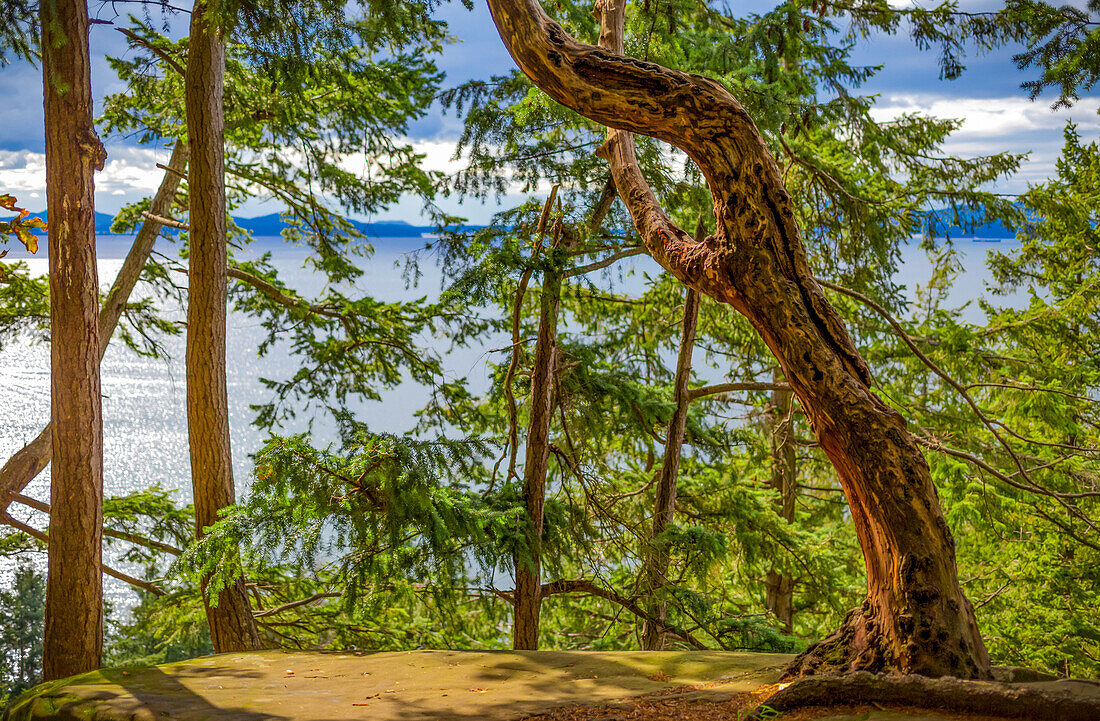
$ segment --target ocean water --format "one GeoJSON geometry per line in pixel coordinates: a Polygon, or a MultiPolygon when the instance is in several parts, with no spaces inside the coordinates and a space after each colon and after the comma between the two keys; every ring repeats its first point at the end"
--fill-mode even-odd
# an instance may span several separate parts
{"type": "MultiPolygon", "coordinates": [[[[184,340],[180,335],[166,339],[169,361],[142,357],[112,341],[102,365],[105,493],[112,496],[155,485],[175,490],[180,503],[191,502],[185,406],[184,340]]],[[[269,393],[259,382],[259,377],[286,378],[296,370],[292,357],[276,349],[260,359],[255,352],[265,333],[256,320],[233,312],[229,318],[227,340],[228,393],[235,478],[239,495],[247,490],[251,462],[249,456],[261,447],[265,438],[250,424],[254,414],[249,405],[268,401],[269,393]]],[[[44,344],[17,341],[0,349],[0,455],[4,460],[37,435],[49,418],[49,347],[44,344]]],[[[418,287],[408,287],[401,270],[408,254],[422,247],[420,239],[380,239],[364,276],[355,283],[357,289],[385,301],[436,295],[442,273],[430,255],[420,255],[421,278],[418,287]]],[[[415,411],[429,399],[425,389],[407,383],[384,393],[382,401],[357,408],[360,418],[379,431],[400,432],[413,428],[415,411]]],[[[955,241],[963,268],[952,287],[950,302],[959,304],[975,297],[989,277],[984,262],[987,250],[1013,247],[1012,240],[995,243],[966,240],[955,241]]],[[[475,391],[488,387],[490,350],[507,344],[503,336],[488,336],[479,347],[462,348],[445,356],[445,376],[468,378],[475,391]]],[[[308,293],[320,290],[317,275],[302,267],[307,255],[300,249],[286,249],[278,239],[260,239],[253,252],[277,247],[273,262],[286,281],[308,293]]],[[[120,266],[130,240],[106,236],[100,243],[99,271],[101,284],[106,290],[120,266]]],[[[914,245],[905,250],[902,277],[912,291],[918,283],[926,283],[932,268],[927,256],[914,245]]],[[[117,607],[132,604],[133,595],[124,583],[106,577],[107,594],[117,607]]],[[[9,509],[14,517],[44,529],[47,521],[41,514],[15,503],[9,509]]],[[[43,501],[49,499],[49,467],[24,492],[43,501]]],[[[660,270],[647,256],[633,258],[635,271],[655,274],[660,270]]],[[[0,558],[0,586],[8,585],[13,564],[0,558]]],[[[33,258],[27,261],[35,272],[46,273],[46,258],[33,258]]],[[[977,320],[976,307],[966,313],[977,320]]],[[[626,279],[627,287],[642,281],[626,279]]],[[[35,559],[44,569],[46,558],[35,559]]]]}

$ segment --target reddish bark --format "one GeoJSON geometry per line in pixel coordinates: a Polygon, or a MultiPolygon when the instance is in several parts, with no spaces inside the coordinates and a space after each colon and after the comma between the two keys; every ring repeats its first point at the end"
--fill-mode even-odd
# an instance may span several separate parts
{"type": "Polygon", "coordinates": [[[93,128],[88,37],[89,23],[86,0],[41,4],[44,92],[51,342],[51,443],[53,456],[43,671],[48,681],[99,668],[102,654],[102,542],[103,452],[101,393],[99,366],[98,287],[94,224],[94,170],[102,169],[106,154],[93,128]]]}
{"type": "MultiPolygon", "coordinates": [[[[227,248],[224,173],[224,118],[223,114],[224,44],[219,29],[212,24],[207,2],[196,2],[191,17],[191,31],[185,82],[185,101],[191,160],[189,176],[190,225],[189,248],[189,278],[186,347],[186,398],[196,535],[201,539],[205,528],[218,521],[218,511],[236,503],[230,446],[225,357],[227,298],[227,248]]],[[[220,652],[262,648],[243,581],[239,580],[220,591],[214,606],[203,591],[214,650],[220,652]]]]}
{"type": "MultiPolygon", "coordinates": [[[[721,84],[576,42],[532,0],[488,0],[495,24],[518,66],[552,98],[611,129],[605,149],[617,187],[652,257],[688,286],[736,309],[748,319],[779,361],[785,377],[805,410],[818,442],[835,467],[847,497],[866,563],[869,592],[862,606],[852,611],[839,631],[810,649],[791,670],[810,674],[821,668],[891,670],[935,676],[988,677],[990,664],[969,603],[958,584],[952,538],[943,517],[927,463],[901,417],[871,393],[869,372],[842,323],[810,272],[790,199],[769,149],[743,108],[721,84]],[[700,168],[712,193],[717,232],[700,244],[669,221],[639,171],[629,132],[643,132],[682,148],[700,168]]],[[[611,0],[598,6],[604,45],[622,52],[623,0],[611,0]]]]}

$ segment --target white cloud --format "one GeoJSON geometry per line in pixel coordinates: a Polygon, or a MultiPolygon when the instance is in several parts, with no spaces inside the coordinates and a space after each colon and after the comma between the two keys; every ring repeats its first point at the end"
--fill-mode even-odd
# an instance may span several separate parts
{"type": "Polygon", "coordinates": [[[1087,97],[1071,108],[1055,111],[1043,100],[1033,102],[1024,97],[972,98],[927,94],[896,94],[887,96],[870,111],[875,120],[883,121],[914,113],[936,117],[962,120],[962,126],[949,136],[943,147],[944,152],[965,157],[971,157],[1004,153],[1031,153],[1017,174],[998,189],[1004,192],[1020,192],[1030,183],[1041,182],[1052,175],[1062,147],[1062,129],[1069,120],[1076,122],[1080,131],[1086,138],[1100,133],[1100,118],[1097,114],[1100,99],[1087,97]]]}
{"type": "MultiPolygon", "coordinates": [[[[164,150],[116,145],[107,145],[108,158],[103,170],[95,173],[96,196],[109,198],[99,210],[113,212],[122,203],[134,200],[154,192],[159,184],[164,172],[156,167],[157,162],[167,162],[170,152],[164,150]]],[[[0,192],[15,194],[17,198],[44,198],[46,177],[44,153],[22,150],[18,151],[0,151],[0,192]]]]}
{"type": "Polygon", "coordinates": [[[984,98],[972,98],[929,95],[907,94],[903,95],[891,95],[872,109],[871,114],[878,120],[888,120],[907,113],[918,113],[937,117],[959,119],[963,121],[962,127],[952,135],[952,140],[993,139],[1023,133],[1056,131],[1071,117],[1077,120],[1083,128],[1100,129],[1096,113],[1098,100],[1088,97],[1070,110],[1053,111],[1042,100],[1034,102],[1022,97],[984,98]]]}
{"type": "MultiPolygon", "coordinates": [[[[944,152],[970,157],[1006,152],[1031,152],[1031,156],[1014,178],[996,188],[1004,192],[1017,192],[1052,175],[1062,145],[1061,130],[1068,118],[1076,120],[1085,138],[1100,136],[1100,119],[1097,115],[1098,98],[1086,98],[1070,110],[1052,111],[1045,102],[1032,102],[1018,95],[995,98],[963,98],[937,94],[887,94],[870,112],[879,121],[913,113],[963,120],[962,125],[944,145],[944,152]]],[[[164,174],[155,164],[167,162],[170,150],[110,144],[105,169],[96,174],[97,210],[114,213],[120,205],[153,193],[164,174]]],[[[45,193],[45,158],[41,152],[0,150],[0,190],[43,205],[45,193]]],[[[424,168],[452,175],[466,167],[466,160],[454,157],[457,144],[454,140],[403,140],[424,156],[424,168]]],[[[494,208],[442,198],[440,202],[485,223],[494,208]]],[[[418,204],[410,200],[379,214],[379,218],[396,218],[404,214],[412,221],[419,212],[418,204]]],[[[351,172],[370,172],[362,154],[345,157],[344,167],[351,172]]],[[[245,214],[272,212],[273,208],[249,203],[242,210],[245,214]]],[[[524,195],[517,183],[506,188],[510,201],[524,195]]],[[[535,193],[549,191],[549,185],[535,193]]]]}

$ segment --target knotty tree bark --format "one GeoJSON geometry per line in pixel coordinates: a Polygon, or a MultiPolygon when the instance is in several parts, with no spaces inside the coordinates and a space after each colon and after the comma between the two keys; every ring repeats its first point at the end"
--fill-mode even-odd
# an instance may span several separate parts
{"type": "Polygon", "coordinates": [[[86,0],[41,3],[44,93],[51,343],[51,441],[52,453],[51,506],[43,663],[44,679],[52,680],[99,668],[102,654],[102,544],[103,452],[101,390],[99,367],[98,288],[94,217],[94,170],[102,169],[106,154],[93,128],[88,36],[89,24],[86,0]]]}
{"type": "Polygon", "coordinates": [[[546,15],[536,0],[487,0],[498,31],[517,65],[551,98],[610,128],[605,151],[617,186],[652,257],[686,285],[736,309],[748,319],[779,361],[786,379],[805,410],[819,444],[835,466],[846,495],[866,562],[868,593],[863,605],[849,613],[839,630],[810,648],[791,667],[792,674],[813,673],[824,668],[889,670],[933,676],[988,677],[989,660],[969,602],[958,583],[953,540],[942,513],[928,467],[903,418],[871,393],[869,371],[842,323],[809,270],[789,196],[776,165],[756,127],[736,99],[718,82],[623,56],[623,0],[599,0],[602,49],[578,43],[546,15]],[[668,219],[639,171],[630,132],[646,133],[683,149],[701,169],[712,194],[717,233],[698,243],[668,219]]]}
{"type": "MultiPolygon", "coordinates": [[[[99,312],[99,359],[101,362],[130,296],[139,279],[157,238],[161,224],[146,218],[141,226],[118,274],[99,312]]],[[[4,514],[12,501],[50,462],[52,454],[52,423],[48,423],[37,437],[10,457],[0,469],[0,515],[4,514]]],[[[181,175],[187,167],[188,146],[177,141],[168,166],[178,172],[166,172],[150,205],[150,212],[155,216],[167,216],[177,193],[181,175]]]]}
{"type": "Polygon", "coordinates": [[[553,409],[553,377],[557,352],[557,325],[562,275],[558,269],[548,269],[544,274],[540,304],[540,314],[531,379],[530,416],[526,445],[523,495],[526,513],[525,541],[528,554],[517,553],[515,560],[516,582],[514,596],[513,648],[517,650],[536,650],[538,646],[539,622],[542,597],[541,570],[541,540],[543,531],[545,487],[550,451],[550,428],[553,409]]]}
{"type": "MultiPolygon", "coordinates": [[[[765,414],[767,431],[770,437],[770,450],[771,460],[770,479],[771,485],[777,492],[776,511],[788,524],[794,520],[797,466],[791,414],[792,410],[792,391],[788,388],[777,388],[771,392],[771,398],[765,414]]],[[[766,608],[777,617],[787,634],[793,632],[793,594],[794,580],[791,575],[772,569],[767,574],[765,583],[766,595],[766,608]]],[[[781,369],[774,369],[773,378],[777,384],[783,381],[781,369]]]]}
{"type": "Polygon", "coordinates": [[[674,383],[674,412],[668,423],[664,453],[656,487],[651,535],[643,551],[643,580],[648,601],[648,612],[653,621],[647,619],[643,625],[642,646],[643,650],[663,650],[665,643],[665,621],[667,617],[667,601],[659,598],[660,590],[666,583],[669,565],[668,545],[659,541],[659,537],[673,520],[676,501],[677,479],[686,427],[687,416],[691,401],[690,388],[691,363],[697,324],[700,298],[697,291],[688,288],[685,294],[684,313],[681,332],[681,340],[674,383]]]}
{"type": "MultiPolygon", "coordinates": [[[[227,247],[224,172],[224,134],[223,91],[225,50],[220,31],[211,20],[211,4],[200,1],[193,6],[185,83],[185,107],[191,158],[189,177],[189,280],[186,346],[186,402],[196,529],[197,537],[218,520],[218,511],[236,503],[230,447],[225,358],[227,295],[227,247]]],[[[203,587],[206,613],[215,652],[223,652],[263,648],[242,579],[219,591],[214,605],[203,587]]]]}

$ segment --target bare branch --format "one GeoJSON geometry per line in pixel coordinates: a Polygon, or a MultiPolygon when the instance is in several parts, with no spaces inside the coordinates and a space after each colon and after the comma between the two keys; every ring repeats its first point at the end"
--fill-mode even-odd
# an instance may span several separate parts
{"type": "Polygon", "coordinates": [[[790,390],[789,384],[769,382],[733,382],[699,387],[689,391],[689,400],[692,401],[709,396],[738,392],[772,391],[777,390],[790,390]]]}
{"type": "Polygon", "coordinates": [[[305,598],[293,601],[270,609],[253,611],[253,617],[257,619],[270,616],[299,607],[311,604],[322,599],[337,598],[342,594],[335,592],[326,592],[324,593],[317,593],[305,598]]]}
{"type": "MultiPolygon", "coordinates": [[[[154,583],[135,578],[102,563],[101,566],[102,572],[135,587],[160,596],[165,595],[165,591],[154,583]]],[[[48,545],[49,541],[48,534],[13,518],[4,510],[0,515],[0,524],[5,524],[27,534],[48,545]]]]}
{"type": "Polygon", "coordinates": [[[646,247],[637,246],[622,250],[602,260],[572,269],[563,276],[568,278],[584,274],[607,267],[622,259],[633,256],[647,253],[646,247]]]}
{"type": "MultiPolygon", "coordinates": [[[[182,555],[183,551],[178,548],[142,535],[119,531],[103,526],[103,536],[110,537],[151,548],[177,556],[182,555]]],[[[13,494],[11,500],[48,515],[52,512],[49,504],[20,494],[13,494]]]]}

